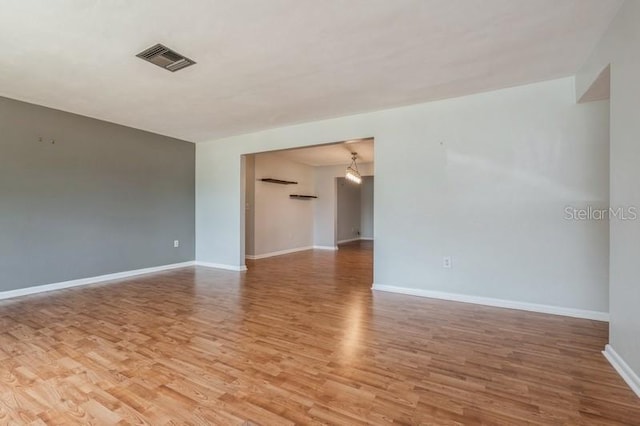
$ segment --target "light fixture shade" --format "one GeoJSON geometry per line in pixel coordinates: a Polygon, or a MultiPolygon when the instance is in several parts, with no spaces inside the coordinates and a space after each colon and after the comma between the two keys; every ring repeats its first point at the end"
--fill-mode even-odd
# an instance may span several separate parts
{"type": "Polygon", "coordinates": [[[356,164],[357,153],[352,151],[352,160],[351,164],[347,168],[345,174],[345,178],[357,184],[361,184],[362,179],[356,164]]]}
{"type": "Polygon", "coordinates": [[[358,171],[349,166],[346,170],[345,177],[347,179],[355,183],[359,184],[363,181],[358,171]]]}

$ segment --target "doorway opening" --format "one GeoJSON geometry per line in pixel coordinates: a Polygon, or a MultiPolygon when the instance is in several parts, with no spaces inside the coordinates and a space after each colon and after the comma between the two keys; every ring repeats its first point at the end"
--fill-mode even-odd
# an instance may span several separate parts
{"type": "Polygon", "coordinates": [[[351,250],[368,250],[373,256],[374,221],[374,138],[366,138],[321,145],[243,155],[244,175],[244,250],[249,269],[258,268],[265,264],[260,260],[302,252],[312,256],[315,252],[318,256],[336,255],[340,244],[351,250]],[[356,164],[361,177],[361,183],[356,183],[345,179],[345,173],[355,151],[356,164]]]}
{"type": "Polygon", "coordinates": [[[369,176],[362,176],[360,184],[355,183],[343,177],[336,177],[337,189],[336,193],[337,203],[337,244],[340,245],[357,241],[373,241],[373,213],[374,175],[369,176]]]}

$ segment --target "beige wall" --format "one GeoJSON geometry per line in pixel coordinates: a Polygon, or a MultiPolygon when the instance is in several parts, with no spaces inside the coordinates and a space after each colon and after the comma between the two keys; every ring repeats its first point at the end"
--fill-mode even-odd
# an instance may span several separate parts
{"type": "Polygon", "coordinates": [[[314,176],[312,167],[286,159],[276,154],[255,154],[254,159],[254,201],[253,205],[254,229],[253,253],[247,253],[258,256],[281,251],[313,246],[313,232],[314,200],[308,200],[290,199],[289,194],[297,194],[314,195],[314,176]],[[262,182],[261,178],[273,178],[299,182],[295,185],[284,185],[262,182]]]}

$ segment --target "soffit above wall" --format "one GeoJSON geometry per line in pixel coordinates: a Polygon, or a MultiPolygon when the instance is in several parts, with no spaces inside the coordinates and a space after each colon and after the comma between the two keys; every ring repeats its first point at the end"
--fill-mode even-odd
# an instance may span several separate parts
{"type": "Polygon", "coordinates": [[[372,163],[374,160],[374,143],[373,139],[366,139],[366,140],[341,143],[304,148],[280,151],[276,154],[290,160],[315,167],[320,166],[345,165],[346,167],[351,161],[351,152],[357,152],[357,160],[358,164],[365,163],[372,163]]]}
{"type": "Polygon", "coordinates": [[[610,65],[607,65],[600,73],[578,101],[581,103],[590,102],[610,99],[610,65]]]}

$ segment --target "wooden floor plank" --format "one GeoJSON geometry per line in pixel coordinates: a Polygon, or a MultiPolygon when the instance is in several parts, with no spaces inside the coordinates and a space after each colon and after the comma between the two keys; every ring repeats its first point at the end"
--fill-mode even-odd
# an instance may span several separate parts
{"type": "Polygon", "coordinates": [[[371,291],[373,246],[369,241],[342,245],[338,252],[310,251],[248,262],[249,272],[237,273],[201,267],[190,267],[120,281],[0,301],[0,424],[7,424],[379,424],[541,424],[640,425],[640,402],[600,353],[608,339],[607,323],[371,291]]]}

